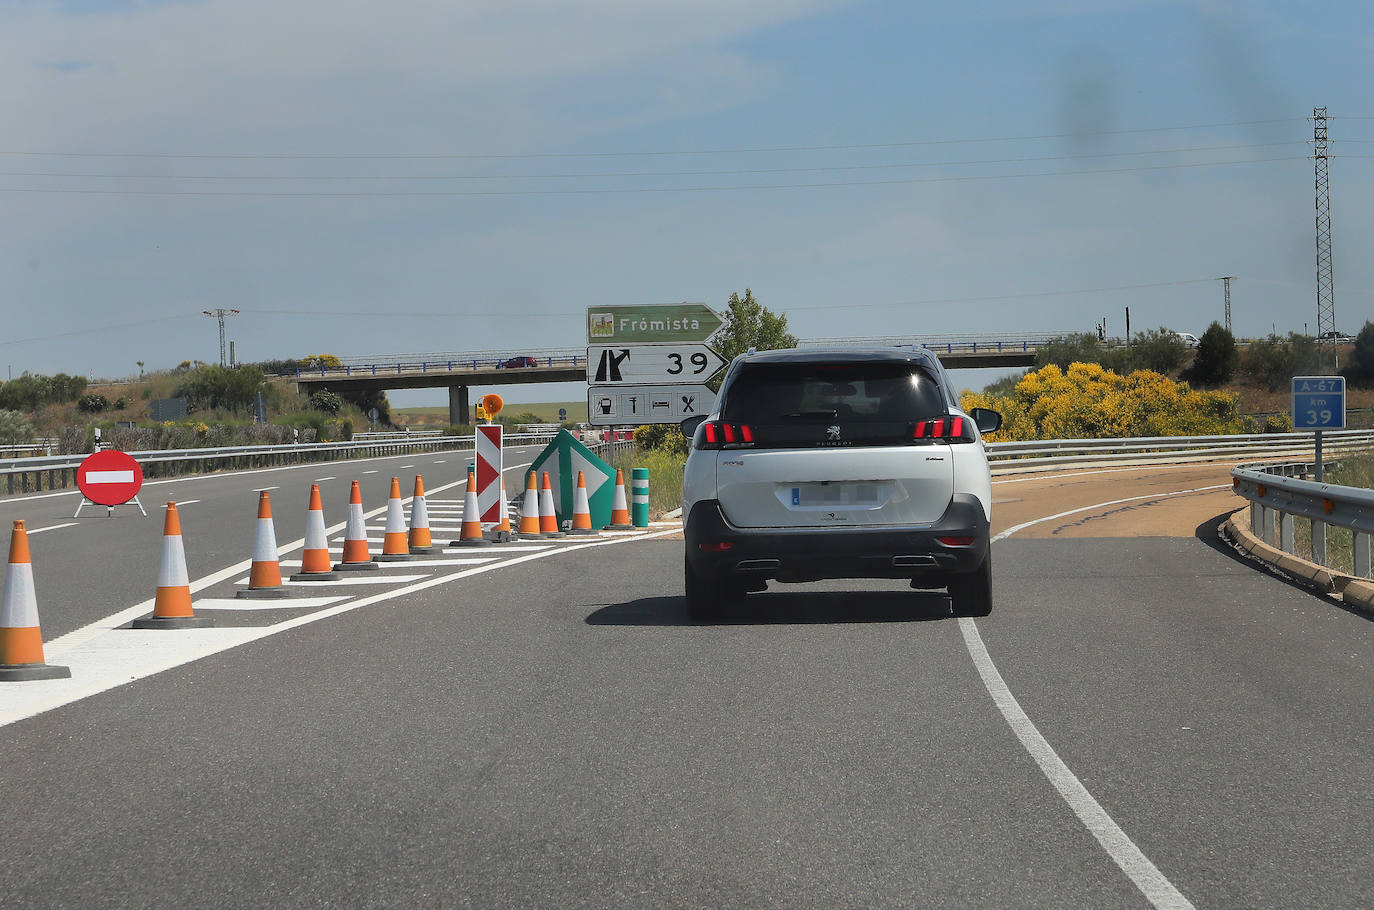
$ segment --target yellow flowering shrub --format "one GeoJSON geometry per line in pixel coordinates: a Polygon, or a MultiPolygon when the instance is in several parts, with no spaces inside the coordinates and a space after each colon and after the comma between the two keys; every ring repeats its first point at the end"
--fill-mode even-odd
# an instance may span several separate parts
{"type": "Polygon", "coordinates": [[[966,411],[974,407],[990,408],[1003,413],[1003,429],[986,437],[989,441],[1233,434],[1247,431],[1246,421],[1239,414],[1234,392],[1193,390],[1187,383],[1174,381],[1154,371],[1142,370],[1123,376],[1096,364],[1072,363],[1066,372],[1053,364],[1025,375],[1008,396],[968,392],[962,396],[961,405],[966,411]]]}

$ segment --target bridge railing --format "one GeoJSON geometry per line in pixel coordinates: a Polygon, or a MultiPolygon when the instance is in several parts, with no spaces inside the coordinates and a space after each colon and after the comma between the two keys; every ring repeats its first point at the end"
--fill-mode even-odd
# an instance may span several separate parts
{"type": "Polygon", "coordinates": [[[1251,530],[1260,540],[1291,555],[1298,549],[1294,517],[1310,521],[1312,561],[1324,567],[1331,566],[1326,529],[1331,525],[1351,531],[1353,575],[1364,579],[1371,578],[1370,536],[1374,531],[1374,490],[1316,482],[1305,477],[1312,473],[1312,464],[1244,465],[1231,470],[1234,492],[1249,502],[1251,530]]]}

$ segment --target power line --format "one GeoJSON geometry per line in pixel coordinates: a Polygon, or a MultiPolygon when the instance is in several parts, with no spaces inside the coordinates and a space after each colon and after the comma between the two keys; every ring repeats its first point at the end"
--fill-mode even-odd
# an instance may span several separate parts
{"type": "Polygon", "coordinates": [[[583,179],[610,178],[748,175],[886,170],[948,166],[961,166],[1079,160],[1267,148],[1305,144],[1302,139],[1280,142],[1138,150],[1123,152],[986,159],[965,159],[925,162],[741,169],[523,174],[381,175],[356,174],[352,175],[255,175],[125,174],[109,173],[0,171],[1,177],[84,179],[285,181],[290,180],[314,181],[421,180],[426,181],[449,180],[583,179]]]}
{"type": "Polygon", "coordinates": [[[879,143],[642,151],[588,152],[399,154],[394,153],[362,154],[277,154],[255,153],[238,154],[198,153],[95,152],[0,150],[0,155],[39,157],[188,159],[229,160],[500,160],[686,156],[791,152],[865,150],[919,146],[1043,140],[1223,128],[1281,123],[1304,122],[1307,118],[1290,117],[1242,121],[1141,128],[1011,136],[913,140],[879,143]]]}
{"type": "Polygon", "coordinates": [[[0,187],[0,193],[137,196],[296,198],[458,197],[559,196],[663,193],[718,192],[753,190],[831,188],[857,186],[874,186],[1101,175],[1308,160],[1306,156],[1280,156],[1267,158],[1171,164],[1117,168],[980,175],[956,175],[933,177],[803,183],[755,184],[675,187],[610,187],[575,189],[467,190],[389,191],[249,191],[89,189],[78,188],[0,187]]]}

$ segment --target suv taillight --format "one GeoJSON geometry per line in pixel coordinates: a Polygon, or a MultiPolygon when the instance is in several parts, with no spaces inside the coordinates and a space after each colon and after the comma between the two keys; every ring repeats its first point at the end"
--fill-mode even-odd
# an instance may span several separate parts
{"type": "Polygon", "coordinates": [[[971,421],[967,418],[958,415],[917,421],[913,428],[912,439],[945,442],[972,442],[975,438],[971,421]]]}
{"type": "Polygon", "coordinates": [[[702,442],[699,449],[718,449],[726,447],[745,447],[754,445],[754,435],[752,427],[746,424],[737,424],[724,421],[705,421],[702,426],[702,442]]]}

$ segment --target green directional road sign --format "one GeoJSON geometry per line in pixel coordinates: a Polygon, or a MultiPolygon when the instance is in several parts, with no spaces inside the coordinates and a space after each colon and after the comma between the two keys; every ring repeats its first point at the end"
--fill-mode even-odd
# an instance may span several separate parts
{"type": "Polygon", "coordinates": [[[587,309],[587,339],[589,344],[605,344],[669,342],[706,342],[723,324],[723,316],[700,302],[662,305],[594,306],[587,309]]]}
{"type": "Polygon", "coordinates": [[[572,517],[574,490],[578,471],[583,471],[588,497],[592,527],[599,530],[610,523],[614,492],[615,469],[603,461],[565,429],[561,429],[553,441],[532,463],[531,470],[536,471],[537,482],[542,489],[542,476],[545,471],[549,474],[559,524],[572,517]]]}

